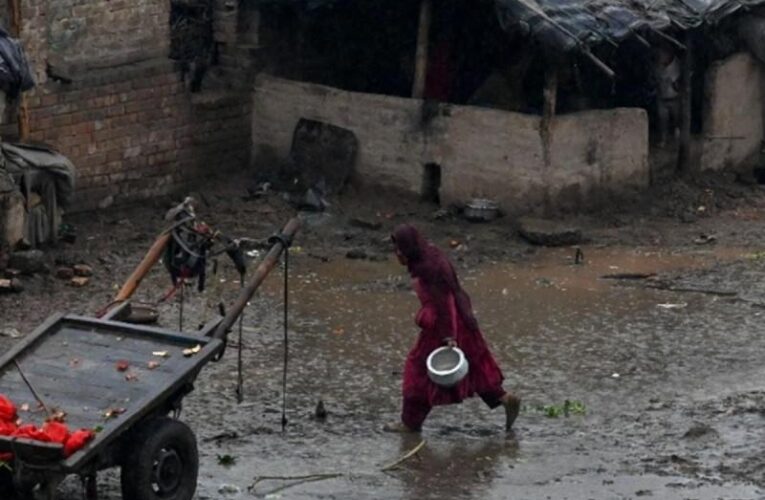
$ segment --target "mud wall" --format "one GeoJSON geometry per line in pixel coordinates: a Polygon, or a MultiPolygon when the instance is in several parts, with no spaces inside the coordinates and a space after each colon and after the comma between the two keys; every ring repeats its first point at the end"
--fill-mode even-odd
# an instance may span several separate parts
{"type": "MultiPolygon", "coordinates": [[[[227,84],[218,89],[191,94],[180,71],[169,57],[171,1],[167,0],[30,0],[23,2],[23,28],[21,38],[36,74],[38,87],[29,94],[31,140],[47,143],[71,158],[79,170],[75,210],[89,209],[114,203],[127,202],[184,189],[212,173],[248,165],[250,144],[249,93],[227,84]]],[[[216,37],[220,43],[237,30],[230,20],[237,15],[225,0],[216,3],[216,37]]],[[[11,123],[3,128],[3,139],[13,140],[16,133],[15,116],[11,111],[8,118],[11,123]]]]}
{"type": "Polygon", "coordinates": [[[360,146],[357,167],[359,180],[372,184],[390,185],[417,192],[422,188],[424,165],[435,162],[442,168],[441,200],[447,203],[464,201],[476,195],[499,200],[504,208],[513,212],[584,206],[597,194],[648,185],[648,123],[646,113],[638,109],[622,109],[584,112],[555,118],[551,126],[549,150],[545,151],[540,131],[541,117],[466,106],[441,105],[424,121],[421,102],[416,100],[341,91],[333,88],[259,75],[254,91],[252,124],[253,158],[256,168],[268,168],[288,157],[294,128],[300,118],[319,120],[352,130],[357,135],[360,146]]]}
{"type": "Polygon", "coordinates": [[[765,137],[765,124],[763,112],[765,108],[765,67],[759,62],[747,53],[739,53],[712,65],[706,76],[706,105],[702,143],[701,170],[718,170],[726,168],[750,168],[758,162],[762,142],[765,137]]]}

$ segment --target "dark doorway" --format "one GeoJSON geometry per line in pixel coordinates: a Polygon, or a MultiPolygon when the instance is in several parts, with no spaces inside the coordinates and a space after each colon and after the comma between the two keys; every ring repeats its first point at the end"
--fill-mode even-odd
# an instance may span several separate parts
{"type": "Polygon", "coordinates": [[[431,203],[440,204],[440,193],[442,173],[440,165],[433,163],[428,163],[424,165],[422,186],[421,195],[421,199],[426,202],[431,203]]]}

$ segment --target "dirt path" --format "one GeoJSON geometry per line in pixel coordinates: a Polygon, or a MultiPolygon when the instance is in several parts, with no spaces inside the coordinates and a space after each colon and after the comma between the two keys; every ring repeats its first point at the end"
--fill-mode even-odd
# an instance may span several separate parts
{"type": "MultiPolygon", "coordinates": [[[[407,198],[352,196],[335,202],[327,215],[310,215],[294,250],[288,430],[280,434],[281,371],[280,276],[277,271],[245,314],[246,402],[235,404],[235,355],[205,369],[182,414],[198,435],[202,458],[198,498],[559,498],[762,498],[765,494],[765,466],[761,454],[765,392],[763,307],[762,210],[765,198],[756,187],[724,183],[711,196],[704,185],[675,194],[676,201],[638,200],[625,212],[577,218],[593,241],[583,247],[585,265],[574,265],[572,249],[537,249],[518,239],[509,220],[474,226],[455,217],[433,220],[434,209],[407,198]],[[487,337],[507,374],[507,385],[523,394],[526,406],[513,436],[501,431],[501,415],[486,410],[478,401],[436,410],[426,424],[424,449],[394,472],[379,470],[418,443],[419,438],[384,435],[381,425],[397,418],[400,374],[404,356],[416,333],[411,319],[417,307],[406,276],[389,255],[388,232],[397,222],[414,219],[439,245],[450,247],[487,337]],[[601,280],[602,274],[659,273],[654,286],[736,293],[732,295],[662,290],[641,282],[601,280]],[[342,476],[274,491],[292,483],[278,480],[261,481],[249,492],[257,477],[329,474],[342,476]],[[584,403],[586,415],[548,417],[566,399],[584,403]],[[326,423],[311,418],[319,398],[330,412],[326,423]],[[233,466],[219,465],[219,456],[235,457],[233,466]],[[348,260],[349,250],[365,259],[348,260]]],[[[50,253],[51,260],[89,262],[96,270],[89,287],[74,289],[48,275],[27,280],[25,294],[0,297],[3,327],[28,333],[54,309],[89,314],[106,304],[162,226],[163,203],[72,218],[80,236],[76,244],[50,253]]],[[[292,213],[278,196],[244,202],[237,183],[205,191],[210,207],[199,207],[209,222],[233,235],[265,239],[292,213]]],[[[168,286],[168,278],[159,269],[141,286],[141,300],[156,300],[168,286]]],[[[117,474],[101,475],[101,498],[119,499],[117,474]]],[[[229,299],[237,290],[231,270],[223,266],[221,292],[229,299]]],[[[204,297],[191,297],[189,323],[202,321],[204,297]]],[[[177,319],[177,304],[162,306],[163,323],[172,327],[177,319]]],[[[63,488],[65,500],[78,498],[79,486],[72,482],[63,488]]],[[[0,337],[1,350],[15,341],[0,337]]]]}

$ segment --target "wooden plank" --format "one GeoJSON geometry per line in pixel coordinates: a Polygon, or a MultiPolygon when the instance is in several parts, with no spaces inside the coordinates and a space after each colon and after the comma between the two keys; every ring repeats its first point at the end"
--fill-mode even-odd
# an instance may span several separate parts
{"type": "Polygon", "coordinates": [[[189,359],[195,362],[184,366],[181,372],[177,374],[177,378],[168,386],[164,387],[155,386],[142,400],[138,401],[123,415],[115,421],[118,425],[98,434],[96,438],[83,449],[73,455],[62,463],[62,470],[70,472],[75,472],[81,467],[85,465],[92,455],[99,452],[112,443],[123,433],[143,418],[150,414],[167,399],[178,393],[186,383],[194,379],[202,366],[212,359],[223,347],[223,343],[217,339],[210,339],[209,343],[203,347],[200,353],[189,359]]]}
{"type": "Polygon", "coordinates": [[[62,444],[47,443],[21,438],[15,438],[4,436],[0,436],[0,452],[12,452],[25,462],[36,464],[45,464],[58,461],[64,457],[64,448],[62,444]]]}
{"type": "Polygon", "coordinates": [[[14,360],[17,356],[28,348],[32,346],[42,337],[49,333],[64,316],[62,313],[57,313],[49,317],[43,324],[42,324],[30,334],[16,344],[4,355],[0,359],[0,369],[5,367],[14,360]]]}
{"type": "Polygon", "coordinates": [[[691,132],[692,110],[692,85],[693,63],[693,41],[691,33],[686,33],[686,38],[685,42],[686,48],[682,61],[682,65],[680,97],[680,134],[677,161],[677,171],[680,173],[686,173],[690,171],[691,163],[691,132]]]}
{"type": "Polygon", "coordinates": [[[416,99],[423,99],[426,85],[428,63],[428,55],[431,19],[432,7],[432,0],[421,0],[419,18],[416,53],[415,56],[415,72],[412,93],[412,97],[416,99]]]}
{"type": "Polygon", "coordinates": [[[67,315],[64,319],[68,323],[94,329],[103,334],[114,334],[135,336],[140,338],[144,336],[169,345],[176,344],[185,345],[191,347],[197,344],[203,344],[207,342],[208,338],[180,333],[172,330],[156,327],[151,327],[143,325],[137,325],[113,321],[108,321],[95,319],[72,315],[67,315]]]}

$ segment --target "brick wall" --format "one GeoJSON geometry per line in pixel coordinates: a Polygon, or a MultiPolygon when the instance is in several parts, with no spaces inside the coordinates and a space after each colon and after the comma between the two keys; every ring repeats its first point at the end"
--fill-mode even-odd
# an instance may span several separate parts
{"type": "MultiPolygon", "coordinates": [[[[120,203],[185,189],[203,177],[247,165],[250,145],[249,97],[241,93],[241,85],[190,94],[172,60],[168,60],[170,0],[28,0],[25,4],[22,40],[37,77],[38,87],[29,94],[31,140],[47,143],[69,157],[78,169],[77,193],[74,210],[92,209],[103,203],[120,203]],[[71,83],[56,82],[46,74],[46,64],[52,64],[56,71],[72,79],[71,83]]],[[[4,128],[4,137],[10,141],[15,127],[12,123],[4,128]]]]}

